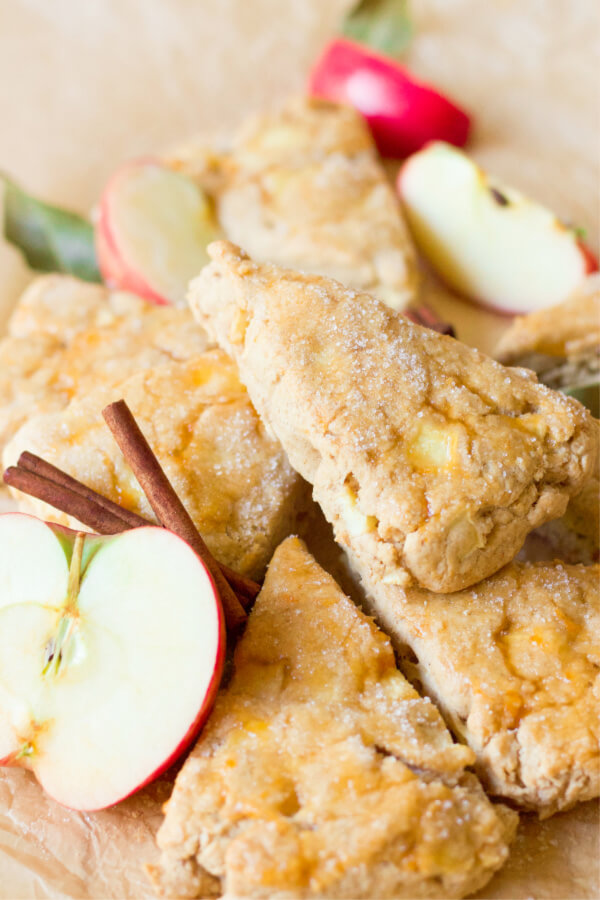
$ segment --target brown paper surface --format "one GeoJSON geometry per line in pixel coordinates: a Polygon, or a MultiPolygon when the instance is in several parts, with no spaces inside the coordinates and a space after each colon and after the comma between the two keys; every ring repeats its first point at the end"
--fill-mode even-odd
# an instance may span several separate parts
{"type": "MultiPolygon", "coordinates": [[[[168,147],[196,133],[228,132],[246,113],[272,105],[303,87],[306,71],[350,0],[51,0],[0,0],[0,166],[44,198],[84,211],[94,205],[105,179],[122,159],[168,147]]],[[[600,13],[592,0],[412,0],[416,36],[408,59],[416,73],[437,83],[473,112],[476,125],[470,150],[491,171],[554,208],[564,219],[586,227],[590,244],[597,249],[599,230],[598,185],[600,13]]],[[[171,791],[169,775],[115,808],[91,815],[65,810],[44,795],[28,772],[0,769],[0,898],[152,897],[142,866],[156,859],[153,837],[161,821],[160,807],[171,791]]],[[[533,816],[524,817],[510,861],[479,896],[493,898],[588,898],[600,896],[598,861],[598,807],[590,803],[541,823],[533,816]]],[[[489,351],[507,321],[460,302],[441,292],[432,301],[456,325],[460,338],[489,351]]],[[[0,329],[29,274],[15,250],[0,244],[0,329]]],[[[318,542],[318,556],[331,562],[336,552],[323,536],[318,542]]]]}

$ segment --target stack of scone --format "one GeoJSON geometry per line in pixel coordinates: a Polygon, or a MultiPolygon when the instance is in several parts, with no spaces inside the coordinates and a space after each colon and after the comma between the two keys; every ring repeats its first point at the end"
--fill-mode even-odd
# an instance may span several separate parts
{"type": "MultiPolygon", "coordinates": [[[[41,280],[22,298],[0,352],[13,366],[2,387],[1,419],[5,466],[30,449],[126,507],[150,516],[144,497],[98,417],[109,401],[124,396],[216,558],[256,579],[272,561],[210,719],[178,777],[158,839],[163,854],[151,874],[159,892],[171,897],[461,897],[483,886],[508,856],[520,809],[549,815],[599,793],[598,718],[598,565],[514,561],[525,543],[595,490],[599,430],[581,403],[542,384],[530,370],[506,367],[462,343],[411,323],[398,312],[416,291],[415,255],[399,209],[361,120],[353,112],[319,102],[302,102],[246,127],[229,153],[218,159],[191,150],[170,159],[211,190],[223,231],[254,257],[225,240],[210,246],[212,261],[189,287],[190,311],[146,306],[140,299],[58,277],[41,280]],[[366,590],[368,607],[389,638],[348,599],[297,538],[288,538],[307,503],[307,483],[366,590]]],[[[35,512],[69,522],[36,502],[35,512]]],[[[510,366],[525,364],[501,350],[510,366]]],[[[592,560],[594,537],[585,543],[592,560]]]]}

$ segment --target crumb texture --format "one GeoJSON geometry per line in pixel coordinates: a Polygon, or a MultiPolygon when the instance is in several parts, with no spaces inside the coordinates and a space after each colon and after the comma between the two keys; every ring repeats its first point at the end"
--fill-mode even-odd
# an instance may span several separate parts
{"type": "Polygon", "coordinates": [[[570,496],[580,490],[593,469],[599,436],[588,413],[577,402],[536,383],[530,374],[508,369],[466,345],[410,323],[374,297],[344,288],[335,281],[255,263],[231,243],[211,244],[212,262],[191,285],[190,302],[199,323],[235,358],[254,405],[271,431],[279,438],[293,466],[314,486],[314,495],[334,528],[339,541],[359,556],[372,576],[398,586],[414,581],[434,591],[460,590],[495,572],[515,556],[530,530],[563,514],[570,496]]]}
{"type": "Polygon", "coordinates": [[[354,109],[315,99],[296,98],[277,113],[259,116],[246,123],[236,138],[222,170],[227,173],[217,197],[218,216],[224,231],[231,240],[245,248],[254,258],[337,278],[351,287],[370,290],[396,308],[404,307],[417,291],[417,267],[415,251],[401,211],[399,201],[379,161],[369,130],[361,116],[354,109]]]}
{"type": "MultiPolygon", "coordinates": [[[[214,556],[220,561],[254,578],[261,577],[275,547],[295,526],[295,517],[307,501],[306,486],[289,464],[279,444],[266,434],[230,359],[216,348],[182,363],[172,363],[140,372],[109,387],[97,388],[59,412],[33,417],[20,429],[4,451],[4,466],[14,464],[23,450],[34,452],[110,499],[155,521],[154,516],[142,491],[100,414],[106,404],[124,397],[166,473],[214,556]]],[[[15,491],[20,506],[44,518],[74,527],[78,523],[41,502],[15,491]]]]}
{"type": "Polygon", "coordinates": [[[560,562],[514,563],[484,582],[456,594],[440,595],[414,588],[406,590],[366,581],[377,615],[401,647],[410,647],[400,663],[416,685],[433,697],[453,729],[477,753],[477,770],[487,790],[546,816],[598,795],[600,788],[600,723],[598,713],[600,694],[600,629],[599,566],[570,566],[560,562]]]}
{"type": "Polygon", "coordinates": [[[476,778],[464,770],[472,761],[472,751],[452,741],[434,704],[420,697],[397,670],[390,642],[350,601],[294,537],[279,546],[235,654],[233,678],[221,692],[204,733],[179,775],[157,840],[164,854],[152,877],[163,895],[185,897],[210,896],[217,878],[221,896],[309,898],[461,897],[483,885],[506,858],[517,816],[488,802],[476,778]]]}
{"type": "Polygon", "coordinates": [[[16,306],[8,325],[8,336],[0,342],[0,451],[30,416],[64,409],[73,398],[83,396],[99,385],[114,385],[137,372],[162,364],[184,360],[203,352],[209,345],[207,334],[194,322],[188,310],[154,305],[132,294],[114,291],[67,276],[53,274],[37,278],[26,290],[16,306]]]}

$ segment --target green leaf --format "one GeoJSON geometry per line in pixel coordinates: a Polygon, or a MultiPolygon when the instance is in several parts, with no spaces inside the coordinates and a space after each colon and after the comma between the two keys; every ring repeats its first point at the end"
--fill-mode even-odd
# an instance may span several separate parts
{"type": "Polygon", "coordinates": [[[342,26],[342,31],[345,36],[360,43],[365,44],[377,51],[392,57],[401,57],[409,44],[413,33],[413,29],[408,9],[409,5],[408,0],[360,0],[350,10],[342,26]]]}
{"type": "Polygon", "coordinates": [[[562,389],[564,393],[576,399],[585,406],[592,414],[596,418],[600,418],[600,380],[597,378],[585,384],[566,387],[562,389]]]}
{"type": "Polygon", "coordinates": [[[0,178],[4,183],[4,237],[21,251],[30,267],[38,271],[51,271],[72,274],[86,281],[102,282],[97,263],[92,225],[80,216],[45,203],[25,193],[5,174],[0,173],[0,178]]]}

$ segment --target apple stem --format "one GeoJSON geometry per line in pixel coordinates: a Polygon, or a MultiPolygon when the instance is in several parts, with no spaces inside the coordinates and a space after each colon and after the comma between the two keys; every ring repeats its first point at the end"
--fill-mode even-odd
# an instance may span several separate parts
{"type": "Polygon", "coordinates": [[[81,567],[85,534],[82,532],[78,532],[75,539],[69,569],[66,605],[67,609],[76,604],[79,592],[81,575],[81,567]]]}
{"type": "Polygon", "coordinates": [[[78,532],[75,539],[69,567],[68,581],[64,612],[61,617],[55,637],[51,638],[46,645],[42,675],[50,673],[59,674],[64,658],[64,651],[74,628],[75,621],[71,611],[77,602],[80,585],[82,559],[85,536],[83,532],[78,532]]]}

